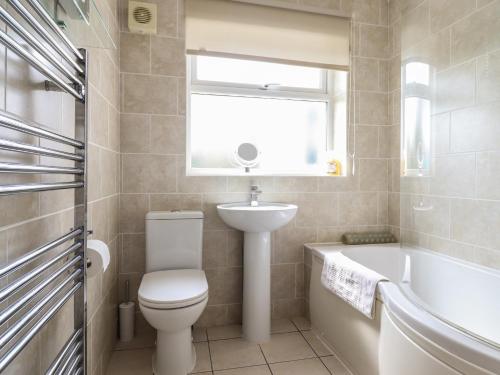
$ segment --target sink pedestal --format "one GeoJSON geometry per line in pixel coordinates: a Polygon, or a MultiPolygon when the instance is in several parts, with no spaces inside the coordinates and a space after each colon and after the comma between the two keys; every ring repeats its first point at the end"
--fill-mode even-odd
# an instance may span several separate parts
{"type": "Polygon", "coordinates": [[[243,337],[251,342],[260,343],[270,341],[271,318],[271,233],[287,224],[294,218],[297,211],[297,206],[292,204],[261,202],[256,206],[246,202],[221,204],[216,207],[221,218],[227,225],[244,232],[244,270],[243,293],[243,337]]]}
{"type": "Polygon", "coordinates": [[[271,256],[271,237],[270,232],[244,232],[244,274],[243,297],[243,335],[245,339],[251,342],[260,343],[265,342],[270,340],[271,321],[271,285],[270,278],[271,256]]]}

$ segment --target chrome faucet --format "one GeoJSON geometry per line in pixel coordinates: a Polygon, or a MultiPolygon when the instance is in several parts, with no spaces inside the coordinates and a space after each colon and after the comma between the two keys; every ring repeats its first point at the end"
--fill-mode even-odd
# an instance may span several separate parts
{"type": "Polygon", "coordinates": [[[253,206],[258,206],[258,197],[262,192],[257,185],[251,185],[250,190],[250,205],[253,206]]]}

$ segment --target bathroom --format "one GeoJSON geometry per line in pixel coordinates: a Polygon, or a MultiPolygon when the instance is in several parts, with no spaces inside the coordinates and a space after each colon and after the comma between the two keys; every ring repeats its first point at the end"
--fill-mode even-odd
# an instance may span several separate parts
{"type": "Polygon", "coordinates": [[[500,58],[500,0],[1,0],[0,5],[0,235],[0,374],[180,375],[193,374],[236,375],[397,375],[500,374],[500,235],[500,58]],[[365,311],[338,289],[358,277],[373,278],[365,311]],[[334,276],[340,264],[352,278],[334,276]]]}

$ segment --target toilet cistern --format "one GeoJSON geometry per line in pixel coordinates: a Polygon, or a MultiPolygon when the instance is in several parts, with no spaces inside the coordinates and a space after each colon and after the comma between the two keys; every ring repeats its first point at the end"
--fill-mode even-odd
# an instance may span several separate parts
{"type": "Polygon", "coordinates": [[[263,193],[262,192],[258,187],[257,185],[251,185],[250,192],[250,205],[253,207],[258,206],[258,200],[259,194],[263,193]]]}

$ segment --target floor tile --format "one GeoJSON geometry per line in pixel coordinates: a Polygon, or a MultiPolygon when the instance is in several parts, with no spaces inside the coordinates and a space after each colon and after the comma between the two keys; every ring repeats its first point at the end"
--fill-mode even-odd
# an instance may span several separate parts
{"type": "Polygon", "coordinates": [[[146,349],[114,351],[112,355],[107,371],[107,375],[152,375],[152,370],[151,363],[154,350],[151,347],[146,349]]]}
{"type": "Polygon", "coordinates": [[[211,340],[229,339],[236,338],[242,338],[242,329],[241,325],[226,325],[228,326],[223,326],[211,327],[207,329],[208,339],[211,340]]]}
{"type": "Polygon", "coordinates": [[[227,340],[211,341],[209,344],[213,367],[214,370],[219,370],[264,364],[266,363],[258,344],[249,343],[243,339],[229,339],[227,340]]]}
{"type": "Polygon", "coordinates": [[[270,365],[273,375],[330,375],[329,371],[325,367],[321,361],[317,358],[309,359],[289,362],[277,363],[270,365]]]}
{"type": "Polygon", "coordinates": [[[332,351],[325,345],[323,343],[318,337],[314,331],[303,331],[302,334],[318,356],[328,356],[333,355],[332,351]]]}
{"type": "Polygon", "coordinates": [[[271,373],[267,365],[263,365],[259,366],[255,366],[233,369],[228,370],[216,371],[213,373],[216,375],[271,375],[271,373]]]}
{"type": "Polygon", "coordinates": [[[300,333],[296,332],[295,333],[275,334],[271,336],[271,341],[260,345],[268,362],[271,363],[296,360],[317,357],[300,333]]]}
{"type": "Polygon", "coordinates": [[[327,357],[322,357],[321,360],[326,366],[330,371],[332,374],[337,375],[349,375],[351,374],[348,369],[346,369],[344,365],[334,356],[329,356],[327,357]]]}
{"type": "Polygon", "coordinates": [[[297,331],[297,329],[293,323],[288,319],[273,319],[271,323],[271,333],[284,333],[293,332],[297,331]]]}
{"type": "Polygon", "coordinates": [[[134,337],[131,341],[127,342],[123,342],[118,340],[116,344],[115,350],[127,350],[138,349],[151,348],[155,346],[156,334],[156,330],[148,328],[140,329],[138,333],[134,337]]]}
{"type": "Polygon", "coordinates": [[[293,322],[297,327],[300,331],[310,330],[311,329],[311,325],[310,321],[307,318],[303,317],[297,317],[292,319],[293,322]]]}
{"type": "Polygon", "coordinates": [[[192,334],[193,338],[193,342],[206,342],[207,340],[207,330],[206,328],[194,327],[193,330],[192,334]]]}
{"type": "Polygon", "coordinates": [[[206,342],[200,342],[198,343],[194,343],[195,348],[196,352],[196,364],[194,370],[193,368],[193,373],[205,372],[206,371],[211,371],[212,369],[209,350],[208,343],[206,342]]]}

